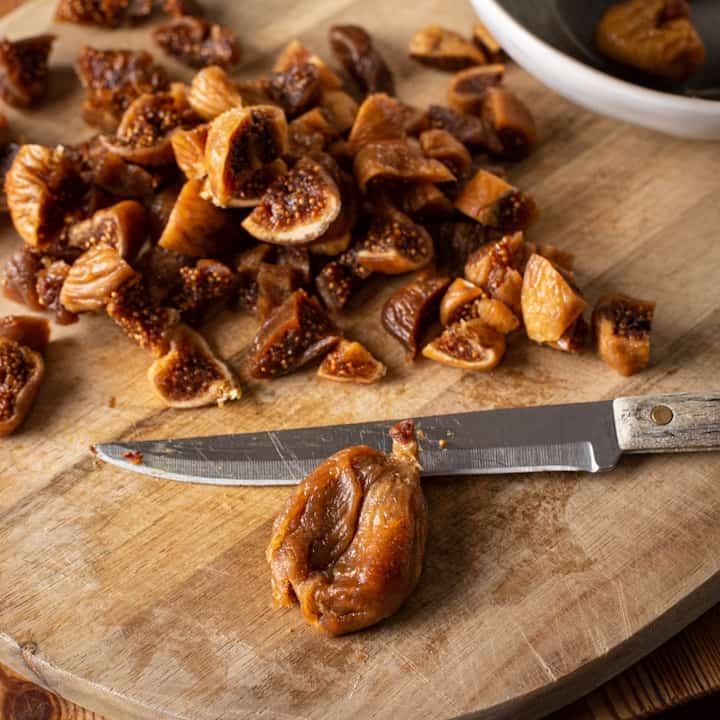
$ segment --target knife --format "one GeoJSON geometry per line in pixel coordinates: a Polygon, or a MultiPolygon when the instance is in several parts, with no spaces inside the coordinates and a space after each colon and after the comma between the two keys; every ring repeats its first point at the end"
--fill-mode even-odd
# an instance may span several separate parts
{"type": "MultiPolygon", "coordinates": [[[[463,474],[493,474],[547,471],[606,471],[614,468],[623,453],[678,452],[720,450],[720,392],[626,397],[597,402],[491,410],[414,418],[424,476],[447,476],[463,474]]],[[[396,421],[389,421],[163,440],[100,444],[91,448],[101,460],[126,470],[184,482],[226,485],[294,485],[334,452],[355,445],[367,445],[388,452],[392,449],[388,430],[396,421]]]]}

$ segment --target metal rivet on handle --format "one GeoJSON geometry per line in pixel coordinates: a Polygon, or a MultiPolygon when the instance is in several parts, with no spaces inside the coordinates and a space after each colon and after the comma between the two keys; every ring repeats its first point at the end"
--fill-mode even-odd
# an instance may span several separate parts
{"type": "Polygon", "coordinates": [[[669,424],[673,418],[673,411],[668,406],[663,405],[654,406],[651,412],[651,420],[656,425],[663,426],[669,424]]]}

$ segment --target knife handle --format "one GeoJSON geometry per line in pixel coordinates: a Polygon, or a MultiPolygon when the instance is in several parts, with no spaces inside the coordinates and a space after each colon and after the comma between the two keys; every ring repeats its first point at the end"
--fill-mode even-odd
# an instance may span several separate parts
{"type": "Polygon", "coordinates": [[[660,452],[684,452],[720,450],[720,392],[707,392],[617,398],[612,404],[619,446],[622,451],[647,453],[660,452]]]}

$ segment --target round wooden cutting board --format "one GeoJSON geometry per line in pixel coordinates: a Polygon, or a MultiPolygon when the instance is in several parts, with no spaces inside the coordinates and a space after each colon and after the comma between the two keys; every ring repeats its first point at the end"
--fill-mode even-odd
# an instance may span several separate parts
{"type": "MultiPolygon", "coordinates": [[[[122,473],[95,463],[87,448],[97,442],[325,424],[505,406],[593,400],[631,394],[717,389],[720,379],[720,237],[720,146],[679,141],[586,113],[551,93],[516,67],[509,68],[507,84],[532,106],[542,142],[535,155],[511,170],[513,182],[534,194],[544,214],[530,238],[576,252],[578,278],[590,302],[611,288],[658,301],[651,369],[623,380],[591,353],[576,358],[520,341],[513,343],[504,364],[490,375],[473,375],[423,361],[407,367],[401,349],[380,329],[379,310],[391,288],[372,284],[341,324],[390,365],[387,380],[368,389],[315,381],[312,370],[270,383],[250,382],[243,363],[255,320],[228,314],[208,325],[207,335],[243,378],[244,398],[221,409],[178,412],[159,407],[145,378],[150,357],[127,341],[105,316],[83,317],[75,327],[57,328],[47,358],[47,378],[34,411],[22,431],[0,443],[0,661],[71,700],[111,718],[259,718],[290,720],[348,717],[404,718],[535,718],[588,691],[657,646],[720,599],[720,458],[717,454],[630,457],[608,475],[559,474],[426,481],[431,527],[425,567],[418,589],[397,616],[367,631],[330,641],[305,626],[296,610],[272,610],[264,552],[273,519],[290,489],[196,487],[122,473]]],[[[267,1],[223,4],[221,16],[242,34],[246,58],[241,75],[252,76],[268,69],[275,54],[294,36],[327,58],[326,29],[334,22],[357,22],[369,28],[397,74],[400,97],[419,106],[444,101],[449,76],[415,65],[404,54],[412,32],[432,20],[469,34],[474,17],[466,2],[267,1]]],[[[70,68],[80,44],[153,49],[147,27],[112,32],[55,25],[59,38],[53,56],[53,91],[42,109],[29,113],[7,112],[13,131],[36,143],[74,142],[91,134],[78,113],[82,94],[70,68]]],[[[47,29],[54,2],[32,2],[0,23],[0,33],[15,37],[47,29]]],[[[0,233],[0,262],[20,243],[6,219],[0,233]]],[[[0,315],[23,309],[0,299],[0,315]]],[[[179,78],[189,74],[168,61],[179,78]]]]}

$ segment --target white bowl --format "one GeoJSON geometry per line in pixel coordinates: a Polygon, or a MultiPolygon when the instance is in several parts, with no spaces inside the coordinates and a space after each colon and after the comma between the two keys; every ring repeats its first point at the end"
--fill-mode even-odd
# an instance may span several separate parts
{"type": "MultiPolygon", "coordinates": [[[[477,14],[511,57],[537,79],[572,101],[593,111],[676,136],[695,139],[720,140],[720,101],[704,99],[659,91],[619,79],[557,49],[528,29],[496,0],[471,0],[477,14]]],[[[553,7],[555,13],[562,12],[559,8],[553,7]]]]}

